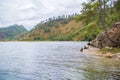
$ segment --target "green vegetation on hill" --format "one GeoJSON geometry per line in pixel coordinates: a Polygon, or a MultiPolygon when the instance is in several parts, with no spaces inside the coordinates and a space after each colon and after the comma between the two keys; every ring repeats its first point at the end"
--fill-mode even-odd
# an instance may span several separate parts
{"type": "Polygon", "coordinates": [[[64,16],[60,16],[56,18],[52,19],[54,18],[51,18],[45,22],[43,21],[34,27],[36,28],[31,30],[31,31],[24,35],[19,38],[19,40],[29,40],[27,41],[31,40],[33,41],[34,40],[51,40],[55,41],[55,40],[59,41],[74,40],[76,39],[74,38],[78,33],[78,32],[80,29],[82,24],[80,23],[82,22],[78,22],[78,23],[74,21],[74,17],[77,15],[75,14],[76,15],[71,15],[70,17],[70,15],[66,17],[64,16]]]}
{"type": "MultiPolygon", "coordinates": [[[[88,39],[90,38],[91,40],[91,33],[94,34],[96,35],[103,30],[106,30],[107,28],[112,26],[115,22],[119,22],[120,20],[120,14],[119,16],[120,12],[120,0],[90,0],[86,3],[81,4],[83,5],[83,8],[80,15],[79,14],[76,18],[75,17],[76,21],[81,21],[83,22],[83,26],[89,26],[87,27],[91,26],[90,27],[87,31],[88,32],[90,32],[89,34],[88,39]],[[90,31],[93,31],[91,32],[90,31]]],[[[88,35],[85,35],[87,34],[83,35],[84,37],[88,35]]],[[[83,31],[85,32],[87,30],[83,31]]]]}
{"type": "Polygon", "coordinates": [[[75,15],[74,17],[70,17],[70,16],[67,18],[63,18],[51,20],[51,19],[46,22],[43,22],[43,21],[37,25],[36,24],[35,29],[33,29],[29,32],[26,34],[22,35],[19,39],[19,40],[32,41],[36,40],[37,41],[41,40],[41,41],[45,40],[54,41],[78,41],[82,40],[82,41],[86,40],[90,40],[95,39],[98,33],[102,31],[103,30],[99,27],[95,27],[98,26],[94,23],[90,23],[89,25],[84,26],[81,21],[77,22],[74,19],[75,15]]]}
{"type": "Polygon", "coordinates": [[[84,26],[81,21],[77,22],[73,19],[77,16],[75,14],[74,16],[70,16],[66,18],[60,17],[56,19],[49,19],[49,20],[45,22],[43,21],[37,25],[36,24],[35,29],[33,29],[29,32],[27,34],[23,35],[19,38],[19,40],[32,41],[36,40],[37,41],[41,40],[41,41],[45,40],[54,41],[77,41],[82,40],[82,41],[86,40],[90,40],[95,39],[98,33],[102,31],[103,30],[99,27],[95,27],[98,26],[94,23],[90,23],[89,25],[84,26]]]}
{"type": "Polygon", "coordinates": [[[8,27],[2,28],[0,28],[0,40],[4,41],[9,40],[15,40],[16,38],[17,37],[27,32],[27,30],[21,25],[13,25],[8,27]]]}
{"type": "Polygon", "coordinates": [[[90,24],[83,27],[79,30],[79,34],[75,36],[77,37],[75,38],[79,38],[76,40],[86,41],[90,41],[96,38],[96,36],[103,30],[94,23],[90,23],[90,24]]]}
{"type": "Polygon", "coordinates": [[[72,40],[76,41],[87,40],[91,40],[95,39],[98,34],[109,27],[111,27],[112,24],[119,21],[120,19],[120,9],[119,11],[120,5],[120,0],[90,0],[87,2],[82,4],[83,6],[83,10],[82,8],[81,14],[78,15],[74,14],[76,15],[65,16],[61,16],[50,18],[49,19],[45,21],[41,21],[38,25],[36,25],[34,29],[33,29],[29,32],[23,35],[18,39],[21,40],[25,40],[29,41],[30,39],[31,41],[38,40],[36,41],[43,40],[64,41],[68,41],[72,40]]]}

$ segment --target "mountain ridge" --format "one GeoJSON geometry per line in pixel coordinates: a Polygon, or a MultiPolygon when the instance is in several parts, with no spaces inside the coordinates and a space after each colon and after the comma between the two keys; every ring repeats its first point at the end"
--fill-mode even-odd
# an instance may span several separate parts
{"type": "Polygon", "coordinates": [[[13,25],[1,28],[0,29],[0,40],[3,41],[9,40],[13,40],[18,36],[23,34],[27,32],[27,28],[26,30],[23,25],[19,25],[15,24],[13,25]]]}

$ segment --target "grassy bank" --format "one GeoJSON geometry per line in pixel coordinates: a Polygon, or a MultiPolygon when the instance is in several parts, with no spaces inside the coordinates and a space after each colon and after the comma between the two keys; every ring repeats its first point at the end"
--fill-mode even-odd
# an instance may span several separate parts
{"type": "Polygon", "coordinates": [[[120,53],[120,48],[103,48],[99,50],[101,51],[100,52],[104,54],[109,53],[115,54],[116,53],[120,53]]]}

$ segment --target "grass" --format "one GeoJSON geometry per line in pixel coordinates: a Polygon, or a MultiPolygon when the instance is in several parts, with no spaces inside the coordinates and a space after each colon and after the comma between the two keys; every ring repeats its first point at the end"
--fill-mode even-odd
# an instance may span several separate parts
{"type": "Polygon", "coordinates": [[[120,53],[120,48],[103,48],[100,50],[104,55],[104,53],[108,53],[109,52],[114,54],[115,53],[120,53]]]}

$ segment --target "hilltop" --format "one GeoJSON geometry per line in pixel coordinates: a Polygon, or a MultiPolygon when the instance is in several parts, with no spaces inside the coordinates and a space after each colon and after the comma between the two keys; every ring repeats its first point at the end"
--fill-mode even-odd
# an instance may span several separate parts
{"type": "Polygon", "coordinates": [[[17,37],[27,32],[27,30],[23,27],[25,26],[14,24],[16,25],[9,26],[4,28],[0,28],[0,40],[4,41],[9,40],[15,40],[16,38],[17,37]]]}

